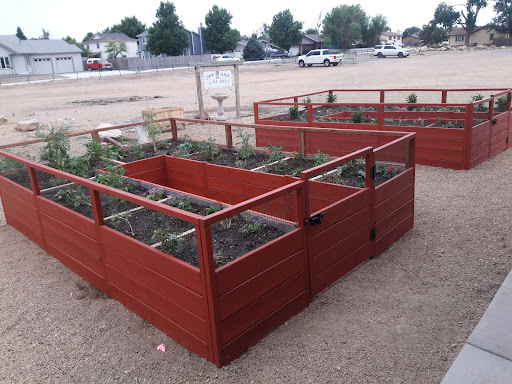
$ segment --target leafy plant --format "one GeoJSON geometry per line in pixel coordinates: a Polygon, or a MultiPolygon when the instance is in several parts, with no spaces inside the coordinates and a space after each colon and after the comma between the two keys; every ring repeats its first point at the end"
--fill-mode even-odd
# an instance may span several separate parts
{"type": "Polygon", "coordinates": [[[289,113],[290,119],[294,120],[298,119],[299,115],[299,109],[298,105],[296,105],[294,106],[289,108],[289,113]]]}
{"type": "Polygon", "coordinates": [[[299,161],[304,159],[305,157],[303,153],[301,152],[293,152],[293,156],[294,160],[295,160],[299,161]]]}
{"type": "Polygon", "coordinates": [[[42,149],[40,157],[41,161],[45,162],[49,166],[63,171],[67,160],[69,156],[68,152],[70,148],[69,139],[64,135],[64,131],[60,129],[57,129],[53,124],[45,140],[46,144],[44,148],[42,149]]]}
{"type": "Polygon", "coordinates": [[[214,156],[220,152],[219,148],[215,143],[215,139],[211,138],[210,138],[206,141],[202,141],[199,145],[199,149],[207,154],[208,158],[213,161],[214,156]]]}
{"type": "Polygon", "coordinates": [[[241,141],[235,144],[237,145],[241,145],[238,154],[238,158],[244,160],[256,154],[256,153],[253,147],[249,142],[249,141],[252,136],[252,135],[243,132],[242,128],[237,128],[236,130],[235,128],[236,137],[240,139],[241,141]]]}
{"type": "Polygon", "coordinates": [[[337,101],[337,95],[333,94],[334,93],[329,93],[327,96],[327,103],[336,103],[337,101]]]}
{"type": "Polygon", "coordinates": [[[85,155],[91,165],[97,164],[100,162],[101,158],[103,155],[104,150],[100,142],[94,141],[92,141],[84,145],[87,149],[86,155],[85,155]]]}
{"type": "Polygon", "coordinates": [[[328,155],[324,154],[319,149],[318,152],[314,154],[311,155],[310,158],[315,161],[314,166],[318,166],[327,162],[328,158],[328,155]]]}
{"type": "Polygon", "coordinates": [[[150,189],[146,195],[144,196],[147,198],[154,201],[159,201],[163,199],[165,195],[165,190],[157,187],[156,188],[150,189]]]}
{"type": "Polygon", "coordinates": [[[354,159],[345,164],[341,166],[337,167],[336,172],[337,176],[341,176],[345,175],[350,176],[366,176],[366,173],[365,164],[354,159]]]}
{"type": "Polygon", "coordinates": [[[189,136],[185,135],[182,137],[183,143],[179,145],[179,150],[173,155],[176,157],[184,157],[192,152],[195,148],[196,147],[194,143],[189,140],[191,140],[189,136]]]}
{"type": "Polygon", "coordinates": [[[220,209],[216,207],[213,207],[209,206],[211,207],[206,207],[205,210],[206,215],[209,215],[219,211],[220,209]]]}
{"type": "Polygon", "coordinates": [[[229,218],[224,219],[221,221],[220,222],[221,227],[224,229],[230,229],[232,225],[234,219],[233,217],[229,217],[229,218]]]}
{"type": "Polygon", "coordinates": [[[151,140],[153,144],[155,154],[157,152],[157,148],[156,143],[157,142],[159,137],[162,133],[162,128],[160,124],[154,122],[154,119],[155,115],[150,113],[144,113],[143,115],[143,119],[144,121],[142,125],[145,130],[147,131],[148,135],[151,140]]]}
{"type": "Polygon", "coordinates": [[[62,200],[68,208],[77,208],[83,205],[86,206],[91,206],[91,204],[88,195],[87,197],[81,188],[64,188],[66,189],[61,189],[54,194],[54,195],[58,200],[62,200]]]}
{"type": "Polygon", "coordinates": [[[239,159],[235,161],[234,166],[236,168],[245,169],[248,161],[239,159]]]}
{"type": "Polygon", "coordinates": [[[81,177],[88,177],[90,168],[90,163],[88,158],[84,157],[73,157],[66,160],[64,165],[63,170],[74,175],[81,177]]]}
{"type": "Polygon", "coordinates": [[[240,227],[240,232],[242,232],[245,234],[255,233],[259,232],[264,229],[267,225],[265,221],[262,219],[256,216],[254,216],[250,214],[246,214],[242,213],[241,216],[242,217],[244,221],[241,228],[240,227]]]}
{"type": "Polygon", "coordinates": [[[182,194],[176,195],[170,194],[166,201],[166,204],[176,208],[188,211],[192,211],[192,205],[187,196],[181,195],[182,194]]]}
{"type": "MultiPolygon", "coordinates": [[[[412,93],[408,95],[406,99],[406,102],[409,103],[414,104],[412,103],[417,103],[417,95],[414,93],[412,93]]],[[[412,111],[414,110],[414,107],[407,107],[407,110],[412,111]]]]}
{"type": "Polygon", "coordinates": [[[282,152],[283,147],[281,146],[275,146],[271,144],[269,144],[269,152],[267,153],[268,157],[268,161],[269,163],[279,161],[283,159],[284,158],[284,154],[282,152]]]}
{"type": "Polygon", "coordinates": [[[163,140],[156,143],[156,145],[157,149],[162,150],[166,150],[168,146],[168,142],[167,140],[163,140]]]}
{"type": "Polygon", "coordinates": [[[104,156],[109,159],[115,160],[119,160],[123,158],[126,154],[123,148],[120,147],[116,145],[110,145],[105,148],[104,152],[104,156]]]}
{"type": "Polygon", "coordinates": [[[388,180],[399,174],[401,172],[399,169],[395,169],[391,167],[386,167],[379,164],[377,164],[376,167],[376,174],[381,176],[384,180],[388,180]]]}
{"type": "MultiPolygon", "coordinates": [[[[475,112],[483,112],[485,111],[485,107],[484,104],[479,104],[474,108],[475,112]]],[[[478,95],[472,96],[472,102],[476,102],[484,99],[484,96],[480,94],[476,94],[478,95]]]]}
{"type": "Polygon", "coordinates": [[[304,99],[303,98],[303,103],[311,103],[311,99],[312,98],[308,97],[304,99]]]}
{"type": "Polygon", "coordinates": [[[152,238],[154,240],[158,240],[161,244],[162,249],[166,252],[171,253],[176,253],[182,240],[178,233],[170,233],[167,229],[159,228],[154,231],[152,238]]]}
{"type": "Polygon", "coordinates": [[[133,230],[133,228],[130,222],[130,218],[132,217],[132,213],[130,212],[124,212],[112,216],[110,219],[110,223],[113,228],[117,230],[121,224],[122,222],[126,223],[129,228],[130,232],[132,236],[136,236],[133,230]]]}
{"type": "Polygon", "coordinates": [[[496,99],[496,110],[499,112],[504,112],[506,111],[507,103],[507,96],[503,96],[496,99]]]}
{"type": "Polygon", "coordinates": [[[95,180],[99,183],[108,186],[121,190],[128,192],[130,189],[130,185],[126,183],[126,181],[123,177],[126,171],[123,167],[111,165],[107,165],[104,173],[97,175],[95,180]]]}
{"type": "Polygon", "coordinates": [[[145,156],[145,154],[142,145],[138,144],[134,144],[130,149],[132,154],[139,160],[144,158],[145,156]]]}
{"type": "Polygon", "coordinates": [[[362,123],[363,121],[363,116],[361,111],[358,111],[351,114],[351,118],[354,124],[355,123],[362,123]]]}
{"type": "Polygon", "coordinates": [[[299,168],[291,171],[292,175],[292,176],[296,177],[300,177],[300,173],[304,170],[299,168]]]}

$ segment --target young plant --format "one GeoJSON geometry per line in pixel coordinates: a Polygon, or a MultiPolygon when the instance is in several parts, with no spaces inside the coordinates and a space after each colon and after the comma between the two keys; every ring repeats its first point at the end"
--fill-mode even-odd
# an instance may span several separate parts
{"type": "Polygon", "coordinates": [[[271,144],[269,144],[269,150],[267,154],[268,156],[268,162],[270,163],[282,160],[284,158],[284,154],[282,152],[283,147],[281,146],[275,146],[271,144]]]}
{"type": "Polygon", "coordinates": [[[129,220],[132,216],[131,212],[125,212],[114,215],[110,219],[110,223],[113,228],[117,230],[121,224],[122,222],[126,223],[129,229],[132,236],[135,236],[135,234],[132,226],[129,220]]]}
{"type": "Polygon", "coordinates": [[[246,214],[242,213],[241,215],[244,221],[241,228],[240,227],[240,232],[243,232],[244,234],[257,233],[264,229],[267,225],[265,221],[262,219],[256,216],[254,216],[250,214],[246,214]]]}
{"type": "Polygon", "coordinates": [[[314,154],[311,155],[310,158],[315,161],[314,166],[318,166],[327,162],[328,158],[328,155],[324,154],[319,149],[318,152],[314,154]]]}
{"type": "Polygon", "coordinates": [[[147,131],[148,135],[151,140],[153,144],[155,154],[157,152],[157,148],[156,143],[157,142],[159,137],[162,133],[162,128],[160,124],[154,122],[154,119],[155,115],[150,113],[144,113],[143,115],[143,119],[144,121],[142,125],[145,130],[147,131]]]}
{"type": "Polygon", "coordinates": [[[130,151],[131,149],[131,153],[135,156],[137,160],[143,159],[145,156],[145,154],[142,145],[138,144],[134,144],[136,145],[131,146],[130,151]]]}
{"type": "Polygon", "coordinates": [[[61,189],[54,194],[57,199],[63,201],[66,207],[71,208],[77,208],[81,206],[91,206],[89,199],[80,188],[64,188],[66,189],[61,189]]]}
{"type": "Polygon", "coordinates": [[[334,93],[329,93],[327,96],[327,103],[336,103],[337,101],[337,95],[333,94],[334,93]]]}
{"type": "Polygon", "coordinates": [[[345,175],[350,176],[366,176],[365,164],[354,159],[345,164],[341,166],[337,167],[336,172],[337,176],[341,176],[345,175]]]}
{"type": "Polygon", "coordinates": [[[504,112],[506,111],[507,103],[507,96],[502,96],[496,100],[496,111],[500,112],[504,112]]]}
{"type": "Polygon", "coordinates": [[[162,150],[166,150],[168,146],[168,142],[167,140],[163,140],[156,143],[156,145],[157,149],[162,150]]]}
{"type": "Polygon", "coordinates": [[[292,176],[296,177],[300,177],[300,173],[304,170],[299,168],[291,171],[292,175],[292,176]]]}
{"type": "Polygon", "coordinates": [[[70,148],[69,139],[64,135],[64,131],[60,129],[57,129],[53,124],[45,140],[46,144],[44,148],[42,149],[40,157],[41,161],[45,162],[49,166],[63,171],[67,160],[69,156],[68,152],[70,148]]]}
{"type": "Polygon", "coordinates": [[[205,210],[206,215],[209,215],[219,211],[221,209],[214,207],[206,207],[205,210]]]}
{"type": "Polygon", "coordinates": [[[86,155],[85,156],[88,160],[90,165],[98,164],[100,162],[101,158],[103,155],[104,150],[102,146],[99,142],[95,141],[92,141],[84,145],[87,149],[86,155]]]}
{"type": "Polygon", "coordinates": [[[206,141],[202,141],[199,145],[199,149],[204,152],[205,152],[209,159],[213,160],[214,156],[220,152],[219,148],[215,143],[215,139],[210,138],[206,141]]]}
{"type": "Polygon", "coordinates": [[[243,128],[237,128],[236,130],[235,128],[236,137],[240,139],[241,141],[235,144],[237,145],[241,145],[240,149],[238,153],[238,158],[242,160],[245,160],[251,156],[255,155],[256,153],[253,147],[249,142],[250,139],[252,135],[244,133],[242,129],[243,128]]]}
{"type": "Polygon", "coordinates": [[[145,196],[147,198],[154,201],[159,201],[163,199],[165,195],[165,191],[164,190],[157,187],[156,188],[150,189],[148,192],[145,196]]]}
{"type": "Polygon", "coordinates": [[[303,103],[311,103],[311,99],[312,98],[308,97],[304,99],[303,98],[303,103]]]}
{"type": "Polygon", "coordinates": [[[120,167],[112,165],[107,165],[104,173],[97,175],[95,180],[99,183],[108,186],[124,191],[129,192],[130,188],[129,184],[127,184],[123,176],[126,171],[123,167],[120,167]]]}
{"type": "Polygon", "coordinates": [[[178,233],[170,233],[167,229],[161,228],[157,228],[154,232],[152,239],[157,240],[161,243],[161,246],[164,251],[169,253],[174,254],[178,251],[179,246],[182,240],[178,233]]]}
{"type": "Polygon", "coordinates": [[[176,208],[188,211],[192,211],[192,205],[187,196],[181,195],[174,195],[170,194],[166,201],[166,204],[176,208]]]}
{"type": "Polygon", "coordinates": [[[361,111],[358,111],[351,114],[351,118],[354,124],[355,123],[362,123],[363,121],[363,116],[361,111]]]}
{"type": "Polygon", "coordinates": [[[123,148],[120,147],[116,145],[109,145],[104,151],[104,156],[109,159],[115,160],[119,160],[123,158],[126,154],[123,148]]]}
{"type": "MultiPolygon", "coordinates": [[[[484,104],[479,104],[474,108],[475,112],[483,112],[485,111],[485,107],[484,104]]],[[[480,94],[476,94],[478,95],[472,96],[472,102],[476,102],[484,99],[484,96],[480,94]]]]}
{"type": "Polygon", "coordinates": [[[417,95],[414,93],[412,93],[407,96],[406,101],[408,103],[417,103],[417,95]]]}
{"type": "Polygon", "coordinates": [[[293,152],[293,156],[294,160],[299,161],[303,160],[305,157],[303,153],[301,152],[293,152]]]}
{"type": "Polygon", "coordinates": [[[189,136],[187,135],[182,136],[183,143],[179,145],[179,150],[173,155],[176,157],[184,157],[194,151],[195,146],[196,148],[195,144],[190,141],[191,140],[189,136]]]}
{"type": "Polygon", "coordinates": [[[73,157],[66,160],[64,165],[63,170],[74,175],[81,177],[88,177],[90,168],[90,162],[88,158],[84,157],[73,157]]]}
{"type": "Polygon", "coordinates": [[[296,105],[294,106],[289,108],[289,113],[290,119],[294,120],[298,119],[299,115],[299,109],[298,105],[296,105]]]}

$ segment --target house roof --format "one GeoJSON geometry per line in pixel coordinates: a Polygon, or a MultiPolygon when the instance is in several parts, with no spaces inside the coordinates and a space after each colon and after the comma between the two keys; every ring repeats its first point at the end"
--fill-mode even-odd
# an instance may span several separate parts
{"type": "Polygon", "coordinates": [[[91,39],[83,42],[84,44],[92,42],[96,43],[99,42],[107,42],[110,40],[115,40],[119,41],[132,42],[137,41],[137,39],[133,39],[127,36],[126,34],[122,33],[97,33],[93,35],[91,39]]]}
{"type": "Polygon", "coordinates": [[[70,53],[81,53],[82,51],[80,48],[73,44],[69,44],[62,39],[52,39],[30,40],[20,40],[14,35],[0,35],[0,45],[16,54],[47,54],[70,53]]]}
{"type": "Polygon", "coordinates": [[[316,43],[320,43],[325,41],[324,40],[319,34],[305,34],[302,40],[302,45],[307,44],[311,42],[312,41],[316,43]]]}
{"type": "Polygon", "coordinates": [[[421,38],[416,34],[412,34],[404,38],[405,39],[411,38],[416,39],[420,40],[419,39],[421,38]]]}
{"type": "MultiPolygon", "coordinates": [[[[453,28],[451,32],[450,30],[449,36],[453,36],[464,35],[466,34],[466,32],[465,28],[459,27],[453,28]]],[[[488,27],[486,26],[479,26],[481,27],[476,27],[472,33],[474,33],[482,29],[484,29],[488,27]]],[[[492,30],[494,28],[489,28],[489,30],[492,30]]]]}
{"type": "Polygon", "coordinates": [[[146,30],[136,36],[137,38],[142,37],[147,37],[148,35],[148,30],[146,30]]]}
{"type": "Polygon", "coordinates": [[[381,33],[381,35],[386,36],[402,36],[402,33],[396,32],[385,31],[381,33]]]}

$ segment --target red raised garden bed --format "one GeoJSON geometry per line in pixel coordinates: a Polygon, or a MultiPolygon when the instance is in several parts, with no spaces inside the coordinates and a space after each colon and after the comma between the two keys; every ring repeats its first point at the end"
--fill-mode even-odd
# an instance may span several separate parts
{"type": "MultiPolygon", "coordinates": [[[[237,358],[265,335],[305,308],[313,297],[365,260],[380,253],[413,226],[415,134],[408,134],[311,129],[303,131],[294,146],[305,151],[323,150],[336,158],[322,165],[302,172],[299,178],[232,168],[164,155],[125,164],[126,174],[134,183],[187,195],[194,200],[214,203],[225,208],[205,217],[63,172],[3,151],[0,156],[18,162],[22,171],[27,170],[30,183],[25,188],[9,171],[0,175],[0,193],[7,222],[82,277],[164,332],[191,351],[220,367],[237,358]],[[171,254],[137,240],[107,225],[102,199],[106,194],[190,224],[193,229],[192,241],[197,249],[197,267],[171,254]],[[280,230],[279,236],[224,265],[215,267],[221,226],[245,215],[265,222],[265,226],[280,230]],[[51,200],[47,192],[39,189],[39,176],[50,174],[86,188],[93,215],[92,219],[51,200]],[[348,164],[363,166],[364,188],[331,183],[332,177],[348,164]],[[376,163],[398,171],[388,180],[375,187],[376,163]]],[[[275,128],[260,126],[263,131],[275,128]]],[[[232,124],[225,126],[228,133],[232,124]]]]}
{"type": "MultiPolygon", "coordinates": [[[[508,139],[512,136],[511,97],[512,91],[507,89],[391,89],[389,90],[332,90],[254,103],[255,123],[260,124],[301,127],[314,127],[389,131],[398,132],[413,132],[417,134],[417,142],[416,163],[455,169],[470,169],[511,146],[512,140],[508,139]],[[414,104],[406,103],[405,96],[409,93],[418,93],[418,102],[414,104]],[[361,112],[363,119],[361,123],[354,123],[351,119],[354,112],[361,112]],[[481,96],[485,95],[481,100],[472,101],[472,95],[481,96]],[[353,102],[364,98],[365,102],[353,102]],[[332,102],[325,102],[329,97],[332,102]],[[423,103],[422,98],[429,101],[423,103]]],[[[288,131],[285,137],[281,131],[256,130],[258,145],[270,140],[286,147],[289,140],[295,140],[301,131],[288,131]]]]}

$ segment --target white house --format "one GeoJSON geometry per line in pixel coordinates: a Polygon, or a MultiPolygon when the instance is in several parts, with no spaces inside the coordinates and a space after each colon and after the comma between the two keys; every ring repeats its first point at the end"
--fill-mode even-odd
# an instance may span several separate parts
{"type": "Polygon", "coordinates": [[[83,65],[81,55],[82,50],[75,45],[69,44],[61,39],[23,40],[18,39],[15,35],[0,35],[0,75],[23,74],[42,74],[63,73],[83,71],[83,65]]]}
{"type": "Polygon", "coordinates": [[[386,31],[380,35],[380,42],[384,44],[403,44],[402,41],[402,33],[398,32],[394,32],[386,31]]]}
{"type": "Polygon", "coordinates": [[[105,52],[107,43],[111,40],[116,41],[123,41],[126,45],[127,51],[122,53],[122,57],[138,57],[138,40],[129,37],[123,33],[95,33],[91,38],[91,39],[83,42],[84,46],[92,53],[94,57],[98,57],[104,59],[108,59],[108,54],[105,52]]]}

